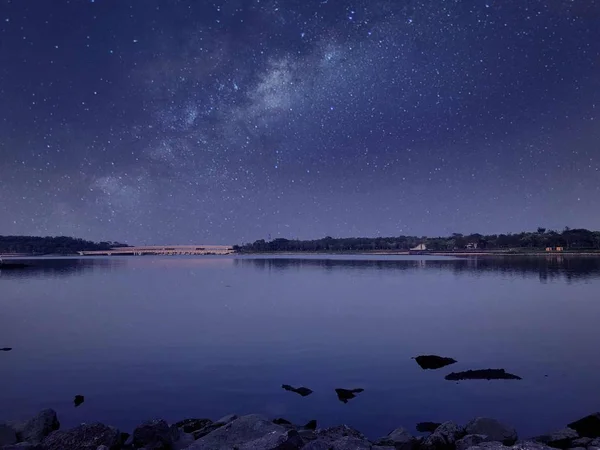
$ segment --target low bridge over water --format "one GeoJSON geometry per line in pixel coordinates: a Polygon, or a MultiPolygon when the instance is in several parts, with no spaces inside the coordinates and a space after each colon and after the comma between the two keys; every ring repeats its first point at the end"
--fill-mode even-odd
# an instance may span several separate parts
{"type": "Polygon", "coordinates": [[[165,246],[147,246],[125,247],[120,247],[102,251],[80,251],[79,254],[83,256],[122,255],[225,255],[233,253],[233,249],[231,246],[213,245],[169,245],[165,246]]]}

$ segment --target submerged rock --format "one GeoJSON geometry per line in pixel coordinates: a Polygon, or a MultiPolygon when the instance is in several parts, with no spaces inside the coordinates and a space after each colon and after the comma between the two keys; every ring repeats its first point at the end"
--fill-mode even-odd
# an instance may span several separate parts
{"type": "Polygon", "coordinates": [[[74,398],[74,406],[77,407],[81,405],[84,401],[85,399],[83,395],[76,395],[74,398]]]}
{"type": "Polygon", "coordinates": [[[95,450],[100,446],[104,445],[110,449],[117,448],[121,445],[119,429],[113,428],[100,423],[93,423],[91,424],[82,424],[72,429],[64,431],[55,431],[45,438],[42,444],[45,450],[65,450],[69,449],[88,450],[95,450]]]}
{"type": "Polygon", "coordinates": [[[457,362],[455,359],[447,357],[442,357],[435,355],[421,355],[414,358],[420,367],[425,370],[432,370],[439,369],[457,362]]]}
{"type": "Polygon", "coordinates": [[[361,388],[359,388],[350,390],[346,389],[338,388],[335,390],[339,400],[344,403],[346,403],[350,400],[356,397],[356,394],[361,393],[365,390],[361,388]]]}
{"type": "Polygon", "coordinates": [[[170,449],[172,445],[179,437],[179,432],[177,427],[170,427],[166,421],[161,419],[154,419],[156,420],[147,421],[135,428],[133,432],[133,445],[138,448],[155,449],[170,449]]]}
{"type": "Polygon", "coordinates": [[[441,425],[441,423],[433,422],[418,422],[416,426],[417,431],[423,433],[427,432],[432,433],[441,425]]]}
{"type": "Polygon", "coordinates": [[[394,430],[387,435],[375,441],[375,445],[382,446],[388,446],[403,450],[412,450],[417,447],[418,441],[404,428],[401,427],[394,430]]]}
{"type": "Polygon", "coordinates": [[[420,448],[427,450],[447,450],[454,449],[456,442],[466,434],[464,428],[450,421],[442,423],[431,435],[430,435],[422,442],[420,448]]]}
{"type": "Polygon", "coordinates": [[[7,352],[12,350],[12,348],[8,347],[3,347],[5,348],[0,348],[0,352],[1,351],[7,352]]]}
{"type": "Polygon", "coordinates": [[[283,384],[282,387],[284,390],[296,393],[302,396],[303,397],[305,397],[313,393],[311,389],[304,387],[295,388],[295,387],[289,385],[283,384]]]}
{"type": "Polygon", "coordinates": [[[276,433],[280,434],[288,431],[283,427],[275,424],[260,415],[253,414],[240,417],[224,425],[195,441],[188,449],[191,450],[230,450],[252,441],[255,441],[271,433],[276,433]]]}
{"type": "Polygon", "coordinates": [[[471,370],[460,372],[453,372],[446,376],[445,379],[453,381],[468,380],[496,380],[500,379],[513,380],[521,380],[522,378],[516,375],[508,373],[503,369],[481,369],[477,370],[471,370]]]}
{"type": "Polygon", "coordinates": [[[60,429],[60,423],[58,420],[56,412],[52,409],[41,410],[37,415],[25,422],[16,425],[17,437],[19,441],[24,441],[32,443],[40,443],[47,436],[54,431],[60,429]]]}
{"type": "Polygon", "coordinates": [[[580,436],[584,437],[595,438],[600,437],[600,412],[592,414],[569,424],[568,423],[568,427],[577,431],[580,436]]]}
{"type": "Polygon", "coordinates": [[[567,449],[572,447],[576,447],[578,445],[573,445],[573,441],[579,438],[579,434],[574,429],[570,428],[565,428],[560,430],[533,438],[534,441],[543,443],[549,446],[554,448],[567,449]]]}
{"type": "Polygon", "coordinates": [[[512,445],[517,441],[518,437],[516,430],[510,426],[500,422],[495,419],[480,417],[471,421],[466,425],[465,430],[467,435],[483,435],[487,436],[487,441],[497,441],[507,445],[512,445]]]}

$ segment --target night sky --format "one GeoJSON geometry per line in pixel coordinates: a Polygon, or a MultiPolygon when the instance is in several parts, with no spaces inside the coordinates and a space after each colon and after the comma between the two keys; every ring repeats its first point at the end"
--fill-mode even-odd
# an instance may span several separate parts
{"type": "Polygon", "coordinates": [[[307,238],[355,236],[444,235],[456,232],[500,233],[569,226],[600,229],[600,2],[589,0],[414,1],[410,0],[161,0],[0,0],[0,234],[69,235],[97,240],[117,240],[135,244],[235,244],[263,238],[307,238]]]}

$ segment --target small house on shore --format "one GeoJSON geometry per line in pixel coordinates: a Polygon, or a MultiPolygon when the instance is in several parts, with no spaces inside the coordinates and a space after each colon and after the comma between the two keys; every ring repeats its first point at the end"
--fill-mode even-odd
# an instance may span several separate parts
{"type": "Polygon", "coordinates": [[[428,253],[427,248],[425,244],[422,243],[411,249],[409,250],[409,254],[414,255],[424,254],[428,253]]]}

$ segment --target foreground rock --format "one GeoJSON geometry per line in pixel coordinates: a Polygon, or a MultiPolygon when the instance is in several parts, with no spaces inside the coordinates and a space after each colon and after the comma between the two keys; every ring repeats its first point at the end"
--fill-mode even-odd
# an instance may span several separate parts
{"type": "Polygon", "coordinates": [[[161,419],[157,419],[148,421],[135,428],[132,436],[133,444],[136,448],[157,449],[171,449],[174,442],[178,440],[179,436],[179,431],[176,426],[170,427],[168,423],[161,419]]]}
{"type": "Polygon", "coordinates": [[[121,435],[118,429],[99,423],[93,423],[91,424],[82,424],[70,430],[64,431],[55,431],[45,438],[42,444],[45,450],[68,450],[72,449],[89,450],[94,450],[103,445],[111,449],[119,448],[121,443],[121,435]]]}
{"type": "Polygon", "coordinates": [[[465,429],[466,435],[481,435],[486,436],[486,441],[497,441],[502,443],[505,445],[512,445],[517,441],[518,437],[516,430],[510,426],[502,423],[494,419],[490,418],[479,417],[471,421],[466,425],[465,429]]]}
{"type": "Polygon", "coordinates": [[[471,370],[460,372],[453,372],[446,376],[445,379],[454,381],[467,380],[497,380],[501,379],[510,380],[521,380],[522,378],[514,374],[508,373],[503,369],[481,369],[477,370],[471,370]]]}
{"type": "Polygon", "coordinates": [[[260,415],[253,414],[240,417],[227,424],[222,426],[197,440],[188,448],[191,450],[230,450],[234,448],[262,438],[269,434],[277,434],[278,436],[284,434],[288,431],[284,427],[277,425],[260,415]]]}
{"type": "Polygon", "coordinates": [[[7,445],[15,444],[18,442],[17,437],[16,431],[11,427],[5,424],[0,424],[0,448],[7,445]]]}
{"type": "Polygon", "coordinates": [[[356,394],[364,392],[364,389],[360,388],[350,390],[341,388],[340,388],[335,389],[335,390],[339,400],[344,403],[346,403],[350,400],[356,397],[356,394]]]}
{"type": "Polygon", "coordinates": [[[592,438],[596,438],[600,437],[600,411],[568,424],[568,427],[577,431],[580,436],[585,437],[592,438]]]}
{"type": "Polygon", "coordinates": [[[474,446],[476,446],[484,442],[488,442],[489,440],[488,436],[479,434],[469,434],[460,439],[456,443],[456,450],[466,450],[474,446]]]}
{"type": "Polygon", "coordinates": [[[417,431],[423,433],[433,433],[441,424],[442,423],[432,422],[418,422],[416,426],[417,431]]]}
{"type": "Polygon", "coordinates": [[[283,384],[282,387],[284,390],[296,393],[302,396],[303,397],[307,396],[313,393],[311,389],[304,387],[295,388],[295,387],[289,385],[283,384]]]}
{"type": "Polygon", "coordinates": [[[541,443],[530,441],[523,441],[516,444],[512,446],[506,446],[499,442],[488,442],[482,443],[477,446],[470,447],[470,450],[551,450],[551,448],[541,443]]]}
{"type": "Polygon", "coordinates": [[[56,413],[53,409],[45,409],[32,418],[25,422],[14,424],[14,428],[16,432],[18,441],[21,442],[25,441],[33,444],[37,444],[43,441],[45,437],[54,431],[59,429],[60,425],[56,413]]]}
{"type": "Polygon", "coordinates": [[[442,424],[430,435],[422,442],[421,449],[428,450],[450,450],[455,448],[456,442],[464,436],[465,436],[465,429],[451,421],[449,421],[442,424]]]}
{"type": "Polygon", "coordinates": [[[457,362],[455,359],[447,357],[442,357],[435,355],[421,355],[414,358],[420,367],[425,370],[432,370],[439,369],[457,362]]]}
{"type": "Polygon", "coordinates": [[[232,414],[223,417],[216,421],[208,423],[207,425],[203,427],[191,432],[193,435],[194,439],[198,439],[227,424],[237,419],[238,415],[232,414]]]}
{"type": "Polygon", "coordinates": [[[375,441],[375,444],[379,446],[385,446],[392,447],[396,449],[405,450],[412,450],[418,448],[418,443],[417,439],[410,434],[406,429],[400,427],[394,430],[387,435],[375,441]]]}
{"type": "Polygon", "coordinates": [[[366,438],[363,434],[356,430],[352,428],[345,425],[339,425],[341,426],[332,427],[324,429],[317,430],[316,435],[316,439],[326,443],[330,444],[343,438],[348,437],[354,438],[362,440],[366,440],[366,438]]]}
{"type": "Polygon", "coordinates": [[[202,419],[190,418],[176,423],[175,426],[179,428],[186,433],[192,433],[196,431],[200,430],[213,423],[212,420],[204,418],[202,419]]]}
{"type": "Polygon", "coordinates": [[[547,434],[536,437],[532,440],[543,443],[549,446],[554,448],[565,449],[576,447],[572,442],[580,437],[577,431],[569,427],[547,434]]]}

